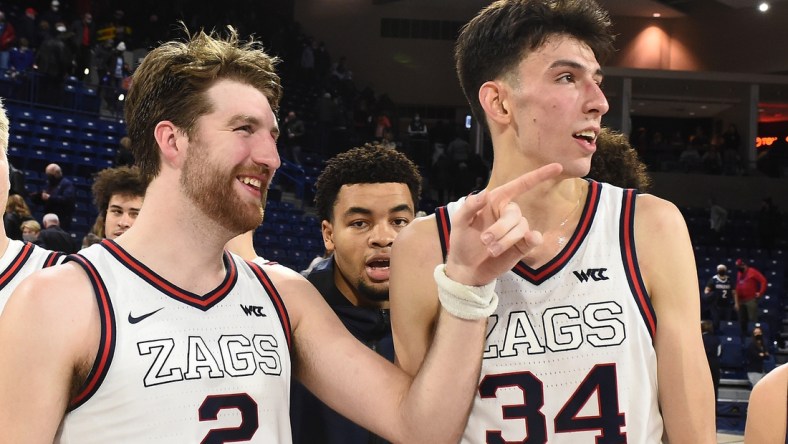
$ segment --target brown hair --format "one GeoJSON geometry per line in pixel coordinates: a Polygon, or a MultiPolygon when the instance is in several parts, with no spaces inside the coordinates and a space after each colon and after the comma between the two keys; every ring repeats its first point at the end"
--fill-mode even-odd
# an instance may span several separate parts
{"type": "Polygon", "coordinates": [[[258,42],[252,39],[246,42],[240,42],[237,31],[228,25],[228,35],[222,39],[213,32],[207,34],[202,30],[192,35],[183,25],[188,38],[186,42],[174,41],[167,42],[148,53],[134,74],[125,107],[125,115],[132,150],[144,182],[149,183],[160,171],[159,149],[154,137],[154,129],[160,121],[170,121],[185,132],[190,139],[194,134],[197,118],[212,111],[212,106],[205,93],[219,79],[231,79],[253,86],[265,95],[273,111],[277,111],[282,92],[279,78],[274,69],[279,60],[265,53],[258,42]]]}
{"type": "Polygon", "coordinates": [[[6,210],[5,208],[6,213],[15,213],[23,217],[32,217],[31,211],[23,198],[19,195],[14,194],[9,196],[7,201],[6,210]]]}
{"type": "Polygon", "coordinates": [[[463,27],[455,45],[455,57],[456,71],[463,91],[476,119],[486,126],[485,114],[478,98],[479,89],[485,82],[498,79],[513,71],[529,53],[541,47],[553,35],[568,35],[588,45],[601,63],[612,52],[614,39],[609,16],[594,0],[499,0],[482,9],[474,18],[463,27]]]}

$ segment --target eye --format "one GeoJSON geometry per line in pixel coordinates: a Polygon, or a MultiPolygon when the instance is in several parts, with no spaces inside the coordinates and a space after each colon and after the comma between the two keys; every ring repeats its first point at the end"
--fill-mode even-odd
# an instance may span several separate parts
{"type": "Polygon", "coordinates": [[[362,229],[367,227],[368,225],[366,221],[362,220],[357,220],[349,223],[348,226],[354,228],[362,229]]]}
{"type": "Polygon", "coordinates": [[[572,83],[576,80],[575,79],[574,75],[570,73],[566,73],[558,77],[558,82],[563,83],[572,83]]]}
{"type": "Polygon", "coordinates": [[[410,220],[406,218],[400,218],[392,221],[392,224],[397,227],[403,227],[407,226],[410,222],[410,220]]]}
{"type": "Polygon", "coordinates": [[[122,215],[122,211],[117,209],[114,209],[110,210],[110,213],[116,216],[118,216],[122,215]]]}
{"type": "Polygon", "coordinates": [[[235,129],[234,131],[240,131],[245,132],[249,134],[253,133],[253,130],[251,126],[249,125],[244,125],[235,129]]]}

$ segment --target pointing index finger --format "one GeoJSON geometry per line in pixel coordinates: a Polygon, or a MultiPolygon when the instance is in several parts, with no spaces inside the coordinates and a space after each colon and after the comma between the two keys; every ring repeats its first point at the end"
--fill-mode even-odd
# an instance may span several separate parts
{"type": "Polygon", "coordinates": [[[519,195],[533,188],[539,184],[547,180],[557,176],[562,172],[562,166],[557,163],[551,163],[535,170],[524,174],[490,191],[489,197],[491,201],[497,202],[497,208],[507,204],[519,195]]]}

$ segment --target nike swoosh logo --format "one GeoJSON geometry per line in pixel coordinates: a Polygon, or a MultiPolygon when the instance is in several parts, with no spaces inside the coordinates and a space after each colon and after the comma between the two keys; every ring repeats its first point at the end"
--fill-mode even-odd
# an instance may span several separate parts
{"type": "Polygon", "coordinates": [[[165,307],[162,307],[152,312],[136,317],[132,316],[131,311],[128,316],[128,321],[130,324],[134,324],[138,323],[147,318],[151,316],[164,308],[165,307]]]}

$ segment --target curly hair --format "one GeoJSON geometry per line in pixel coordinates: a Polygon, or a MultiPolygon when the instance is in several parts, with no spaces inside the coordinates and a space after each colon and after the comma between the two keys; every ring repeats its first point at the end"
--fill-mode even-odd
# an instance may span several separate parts
{"type": "Polygon", "coordinates": [[[279,59],[268,55],[262,49],[261,44],[253,39],[242,43],[235,28],[228,26],[228,35],[224,38],[217,36],[215,32],[207,34],[202,30],[192,35],[183,25],[188,38],[186,42],[174,41],[166,42],[147,54],[135,72],[125,105],[125,116],[133,154],[143,179],[148,184],[160,171],[159,150],[154,135],[155,126],[162,121],[170,121],[190,138],[194,136],[196,122],[200,116],[210,113],[214,106],[207,97],[206,91],[220,79],[229,79],[250,85],[263,93],[268,100],[273,111],[277,112],[282,93],[280,78],[274,71],[279,59]]]}
{"type": "Polygon", "coordinates": [[[455,65],[460,84],[476,120],[486,127],[485,114],[478,97],[479,89],[485,82],[502,78],[514,71],[519,63],[531,52],[541,47],[553,35],[565,35],[573,37],[589,46],[600,63],[612,53],[614,37],[610,17],[594,0],[498,0],[483,9],[463,27],[455,45],[455,65]]]}
{"type": "Polygon", "coordinates": [[[634,188],[645,193],[650,189],[652,182],[647,170],[647,166],[641,161],[636,150],[630,145],[627,135],[603,127],[596,141],[597,149],[592,158],[590,170],[587,177],[600,182],[604,182],[624,188],[634,188]]]}
{"type": "Polygon", "coordinates": [[[322,220],[333,221],[333,208],[336,202],[340,189],[343,185],[377,183],[405,183],[408,187],[414,204],[418,205],[422,183],[422,178],[415,164],[403,154],[394,149],[377,144],[367,144],[363,146],[355,148],[339,154],[329,160],[317,180],[314,202],[319,216],[322,220]]]}

